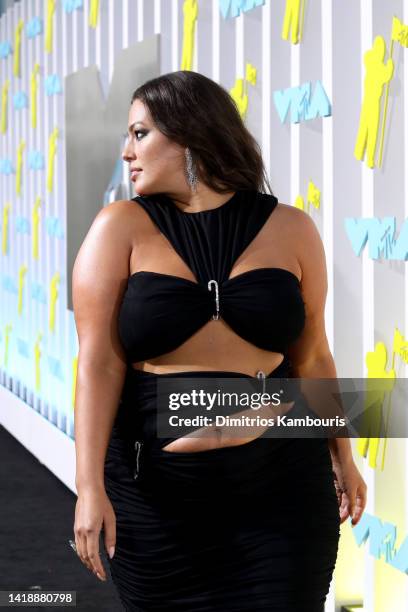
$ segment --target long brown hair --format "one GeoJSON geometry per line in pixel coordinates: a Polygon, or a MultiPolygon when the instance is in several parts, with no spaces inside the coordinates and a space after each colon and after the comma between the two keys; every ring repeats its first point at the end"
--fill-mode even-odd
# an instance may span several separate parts
{"type": "Polygon", "coordinates": [[[229,92],[214,81],[202,74],[192,71],[175,71],[147,81],[135,90],[131,99],[131,104],[138,98],[147,108],[156,126],[165,136],[190,150],[197,167],[197,177],[215,191],[219,193],[241,190],[254,190],[274,195],[270,186],[265,169],[259,144],[246,127],[229,92]]]}

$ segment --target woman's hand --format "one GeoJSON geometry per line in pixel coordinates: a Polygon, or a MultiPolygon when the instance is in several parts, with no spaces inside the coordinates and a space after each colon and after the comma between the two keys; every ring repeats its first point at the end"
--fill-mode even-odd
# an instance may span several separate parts
{"type": "Polygon", "coordinates": [[[78,497],[76,505],[74,527],[76,551],[82,562],[101,580],[106,581],[106,574],[99,555],[99,536],[102,526],[104,527],[104,541],[106,549],[110,557],[113,557],[116,540],[116,517],[111,503],[106,493],[104,488],[90,487],[80,491],[78,497]]]}
{"type": "Polygon", "coordinates": [[[333,471],[336,477],[334,481],[339,504],[341,524],[350,516],[352,520],[352,526],[355,526],[359,521],[366,505],[367,486],[352,458],[346,461],[337,461],[332,463],[333,471]]]}

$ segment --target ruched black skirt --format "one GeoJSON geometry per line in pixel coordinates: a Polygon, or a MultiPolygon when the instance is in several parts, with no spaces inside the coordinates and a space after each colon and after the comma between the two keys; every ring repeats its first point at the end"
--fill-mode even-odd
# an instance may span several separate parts
{"type": "MultiPolygon", "coordinates": [[[[159,446],[134,448],[141,430],[123,415],[148,413],[155,401],[152,385],[156,375],[137,370],[137,391],[133,402],[121,402],[108,447],[105,464],[105,486],[116,515],[116,551],[112,561],[104,551],[112,578],[125,610],[135,612],[165,611],[170,612],[255,612],[259,611],[290,612],[322,612],[336,562],[340,532],[339,510],[333,479],[331,459],[326,438],[299,438],[283,439],[262,437],[241,445],[190,453],[165,451],[159,446]]],[[[195,376],[212,374],[207,371],[190,373],[195,376]]]]}

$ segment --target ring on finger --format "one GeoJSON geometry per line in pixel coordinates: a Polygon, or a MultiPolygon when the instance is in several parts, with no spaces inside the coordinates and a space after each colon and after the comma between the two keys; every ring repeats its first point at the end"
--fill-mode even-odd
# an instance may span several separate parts
{"type": "Polygon", "coordinates": [[[73,550],[78,554],[77,547],[75,543],[75,542],[70,539],[68,541],[73,550]]]}

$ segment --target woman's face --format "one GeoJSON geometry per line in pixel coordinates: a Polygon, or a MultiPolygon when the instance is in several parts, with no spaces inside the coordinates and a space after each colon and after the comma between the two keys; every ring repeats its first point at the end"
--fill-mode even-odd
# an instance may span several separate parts
{"type": "Polygon", "coordinates": [[[136,193],[140,195],[147,195],[155,193],[180,191],[180,186],[187,187],[187,182],[184,173],[185,156],[184,148],[170,140],[159,131],[153,123],[148,110],[140,100],[136,99],[130,107],[128,121],[128,137],[123,150],[122,156],[123,160],[129,163],[129,168],[136,193]]]}

